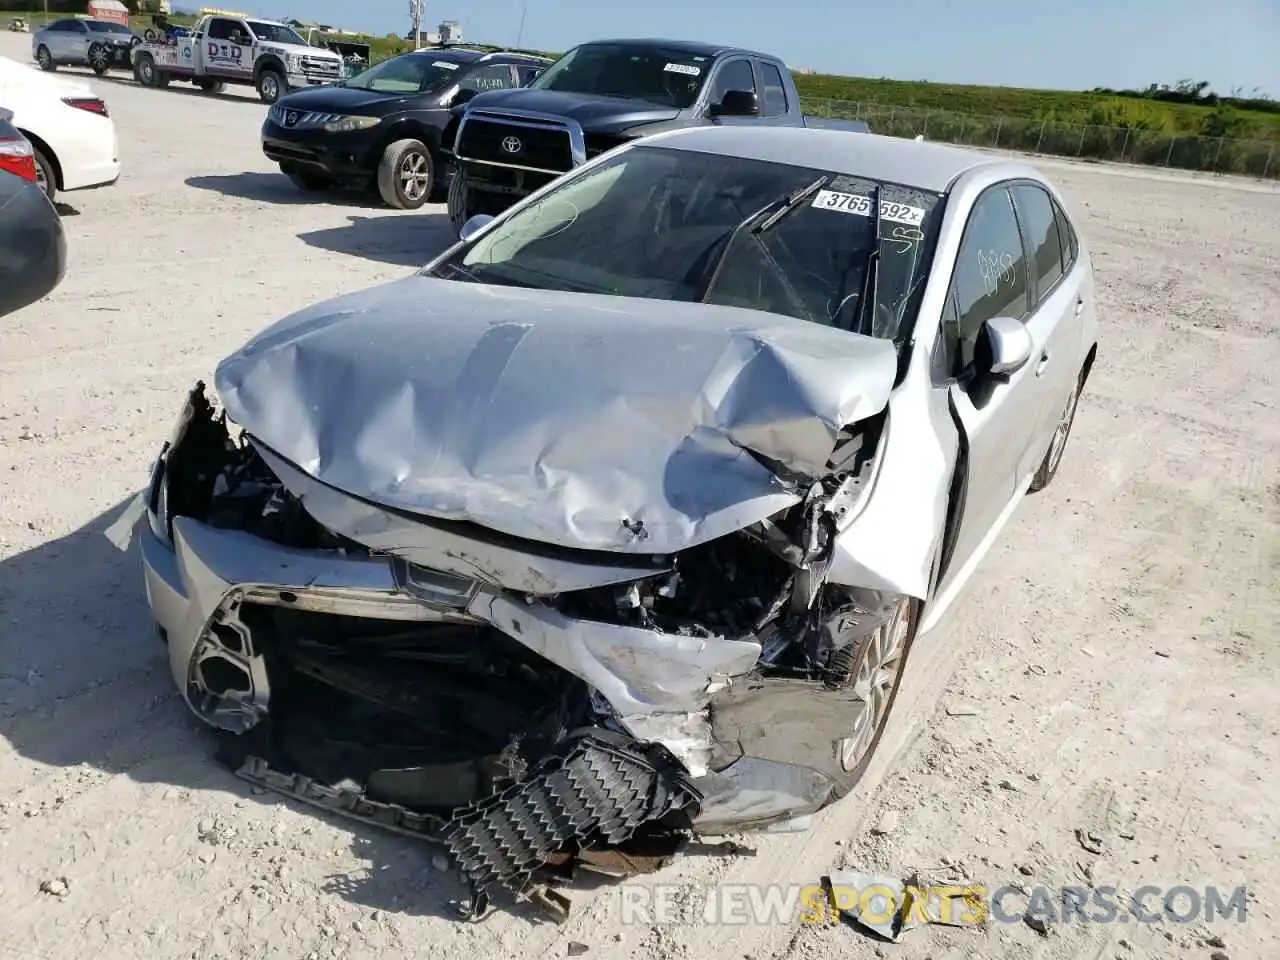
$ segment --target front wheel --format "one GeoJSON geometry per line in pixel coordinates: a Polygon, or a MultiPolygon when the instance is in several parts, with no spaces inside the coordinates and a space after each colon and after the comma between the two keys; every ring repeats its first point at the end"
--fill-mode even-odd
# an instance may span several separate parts
{"type": "Polygon", "coordinates": [[[287,85],[284,77],[277,70],[264,70],[259,76],[256,86],[260,99],[268,105],[274,105],[287,91],[287,85]]]}
{"type": "Polygon", "coordinates": [[[855,711],[849,716],[848,735],[837,744],[837,755],[841,772],[833,787],[833,797],[838,799],[848,794],[862,778],[884,733],[901,684],[908,656],[918,628],[920,603],[905,595],[899,599],[891,614],[870,634],[857,644],[836,653],[828,670],[834,679],[853,691],[855,711]]]}
{"type": "Polygon", "coordinates": [[[99,76],[105,75],[110,67],[110,57],[104,44],[96,42],[88,49],[88,63],[93,72],[99,76]]]}
{"type": "Polygon", "coordinates": [[[470,217],[470,192],[466,178],[465,168],[460,166],[456,169],[449,186],[447,200],[447,209],[449,218],[455,234],[460,237],[463,226],[470,217]]]}
{"type": "Polygon", "coordinates": [[[428,148],[420,140],[406,139],[392,143],[385,149],[378,166],[377,179],[379,193],[385,203],[397,209],[412,210],[420,208],[428,201],[434,178],[434,164],[428,148]]]}
{"type": "Polygon", "coordinates": [[[41,70],[48,72],[52,72],[57,69],[56,64],[53,59],[50,52],[46,46],[42,45],[37,49],[36,60],[41,70]]]}
{"type": "Polygon", "coordinates": [[[149,54],[144,53],[138,57],[134,64],[133,72],[137,82],[146,87],[157,87],[157,73],[154,60],[149,54]]]}

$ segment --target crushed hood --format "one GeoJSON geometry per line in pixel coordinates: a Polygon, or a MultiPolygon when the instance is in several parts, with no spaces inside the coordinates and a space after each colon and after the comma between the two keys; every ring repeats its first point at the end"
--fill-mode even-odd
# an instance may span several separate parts
{"type": "Polygon", "coordinates": [[[474,522],[495,531],[562,547],[651,554],[671,553],[731,532],[799,502],[807,479],[822,475],[840,428],[883,410],[897,370],[893,344],[782,316],[740,308],[481,285],[416,276],[313,306],[274,325],[219,365],[214,383],[230,418],[261,443],[323,484],[383,506],[444,519],[474,522]]]}

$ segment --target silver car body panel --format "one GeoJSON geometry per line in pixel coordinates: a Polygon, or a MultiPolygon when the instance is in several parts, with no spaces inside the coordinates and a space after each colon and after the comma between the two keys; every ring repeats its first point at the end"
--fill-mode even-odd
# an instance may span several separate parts
{"type": "Polygon", "coordinates": [[[822,475],[841,429],[883,410],[897,371],[893,344],[794,319],[741,308],[489,286],[415,276],[311,308],[277,324],[219,365],[214,383],[231,419],[264,445],[326,485],[389,508],[450,520],[467,520],[505,534],[571,549],[666,555],[733,532],[800,502],[806,485],[822,475]]]}
{"type": "MultiPolygon", "coordinates": [[[[178,517],[171,544],[152,524],[141,526],[148,593],[156,620],[168,635],[173,675],[198,713],[215,725],[251,721],[270,696],[251,689],[219,714],[202,711],[191,682],[198,658],[228,654],[209,641],[215,620],[234,623],[234,604],[247,595],[337,612],[373,609],[489,623],[590,685],[604,710],[635,737],[664,743],[696,777],[705,799],[696,826],[703,833],[729,832],[802,818],[828,803],[832,781],[822,773],[840,733],[839,695],[820,697],[800,682],[755,683],[760,643],[722,636],[691,637],[570,617],[549,605],[554,593],[628,582],[669,568],[671,556],[799,504],[822,469],[840,427],[887,412],[870,478],[839,507],[827,581],[923,600],[920,630],[933,629],[969,579],[1026,491],[1062,389],[1080,372],[1097,341],[1091,269],[1085,244],[1058,300],[1080,299],[1073,335],[1054,348],[1059,365],[1028,404],[973,405],[959,384],[938,381],[931,365],[944,301],[969,211],[985,189],[1007,180],[1030,179],[1062,198],[1031,166],[924,144],[823,131],[752,132],[731,128],[658,135],[665,146],[777,159],[800,143],[817,143],[829,167],[846,141],[849,172],[892,167],[909,150],[922,178],[949,188],[933,264],[899,380],[893,345],[749,310],[489,287],[415,277],[313,307],[274,326],[218,367],[220,400],[283,484],[322,525],[375,551],[362,558],[301,552],[178,517]],[[943,571],[940,548],[961,460],[968,480],[961,498],[983,521],[962,532],[943,571]],[[396,563],[475,583],[452,601],[412,592],[396,563]],[[735,739],[741,755],[726,764],[726,738],[735,739]],[[643,520],[646,537],[636,537],[624,521],[643,520]]],[[[484,229],[485,234],[556,187],[526,197],[484,229]]],[[[1057,327],[1028,323],[1038,351],[1057,327]]],[[[251,647],[239,641],[247,676],[256,677],[251,647]]],[[[1006,383],[1008,398],[1019,397],[1017,373],[1006,383]]]]}

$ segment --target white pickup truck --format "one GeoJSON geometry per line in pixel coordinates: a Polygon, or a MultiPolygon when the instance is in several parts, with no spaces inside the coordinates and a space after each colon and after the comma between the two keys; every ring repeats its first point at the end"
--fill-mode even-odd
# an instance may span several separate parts
{"type": "Polygon", "coordinates": [[[288,25],[233,12],[205,8],[200,10],[201,17],[188,35],[164,37],[135,46],[131,54],[134,76],[143,86],[164,87],[173,79],[190,82],[207,92],[220,92],[227,83],[255,86],[262,101],[272,104],[292,89],[331,83],[343,79],[343,58],[330,50],[314,47],[288,25]]]}

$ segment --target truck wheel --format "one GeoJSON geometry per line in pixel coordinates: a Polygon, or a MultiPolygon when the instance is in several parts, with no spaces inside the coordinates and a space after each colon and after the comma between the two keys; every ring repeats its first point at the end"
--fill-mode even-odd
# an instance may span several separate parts
{"type": "Polygon", "coordinates": [[[379,163],[377,176],[378,190],[384,202],[397,209],[415,210],[427,202],[434,177],[434,165],[428,149],[420,140],[405,139],[394,142],[386,147],[379,163]]]}
{"type": "Polygon", "coordinates": [[[90,45],[87,55],[89,66],[96,75],[101,76],[108,72],[110,65],[110,58],[105,46],[98,41],[90,45]]]}
{"type": "Polygon", "coordinates": [[[325,190],[333,186],[333,180],[321,173],[297,165],[286,163],[280,163],[280,169],[291,181],[298,188],[307,191],[320,191],[325,190]]]}
{"type": "Polygon", "coordinates": [[[42,45],[37,49],[36,60],[41,70],[48,72],[56,71],[57,66],[52,57],[50,52],[46,46],[42,45]]]}
{"type": "Polygon", "coordinates": [[[145,87],[157,87],[157,76],[153,57],[149,54],[143,53],[137,59],[134,65],[134,75],[136,80],[145,87]]]}
{"type": "Polygon", "coordinates": [[[464,168],[459,168],[455,172],[449,186],[447,201],[447,211],[456,236],[460,236],[462,227],[470,217],[469,202],[469,192],[464,168]]]}
{"type": "Polygon", "coordinates": [[[208,78],[200,78],[197,82],[197,86],[206,93],[219,94],[225,90],[225,83],[219,80],[208,78]]]}
{"type": "Polygon", "coordinates": [[[288,91],[285,79],[278,71],[271,69],[261,71],[256,86],[260,98],[265,104],[272,105],[288,91]]]}

